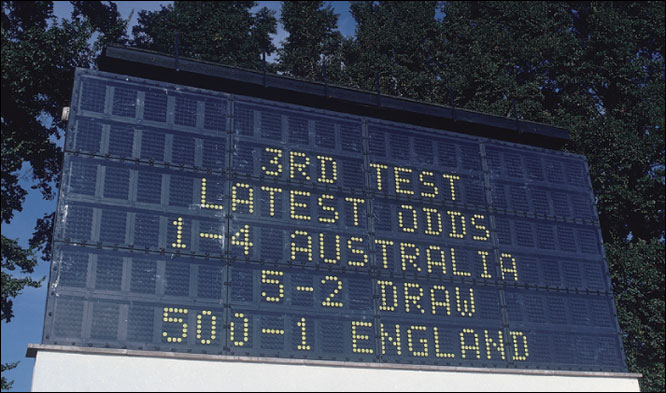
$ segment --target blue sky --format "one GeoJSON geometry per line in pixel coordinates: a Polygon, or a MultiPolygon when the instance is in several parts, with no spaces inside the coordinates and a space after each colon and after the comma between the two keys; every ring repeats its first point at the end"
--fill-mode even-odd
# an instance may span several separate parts
{"type": "MultiPolygon", "coordinates": [[[[13,308],[15,316],[9,324],[2,323],[1,336],[1,357],[3,363],[21,361],[17,368],[4,374],[9,379],[14,381],[12,391],[30,391],[34,361],[25,357],[27,345],[41,343],[46,296],[46,289],[49,267],[47,263],[41,261],[32,277],[37,278],[46,277],[42,287],[37,289],[27,288],[15,299],[13,308]]],[[[33,231],[36,220],[45,214],[54,211],[56,207],[56,201],[44,201],[40,193],[30,189],[31,184],[31,170],[26,165],[21,172],[21,186],[30,191],[23,205],[24,210],[15,214],[11,224],[2,224],[2,234],[10,238],[18,239],[21,245],[25,246],[33,231]]],[[[172,2],[128,1],[117,2],[119,11],[124,18],[128,18],[134,10],[129,28],[136,24],[138,10],[159,10],[161,6],[172,2]]],[[[338,25],[342,34],[346,36],[353,35],[356,24],[349,11],[349,3],[341,1],[328,2],[340,16],[338,25]]],[[[69,18],[72,8],[70,2],[55,2],[54,12],[57,17],[69,18]]],[[[280,1],[259,2],[255,10],[265,6],[274,11],[279,21],[280,1]]],[[[277,33],[272,37],[276,46],[288,36],[280,24],[277,33]]],[[[273,62],[275,54],[267,59],[273,62]]]]}

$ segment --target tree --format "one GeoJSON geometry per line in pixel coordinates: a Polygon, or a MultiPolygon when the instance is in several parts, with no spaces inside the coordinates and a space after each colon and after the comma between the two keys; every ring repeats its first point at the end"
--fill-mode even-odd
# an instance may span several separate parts
{"type": "Polygon", "coordinates": [[[351,13],[357,22],[355,38],[345,44],[344,62],[346,70],[353,86],[374,91],[376,77],[378,75],[381,93],[432,101],[439,86],[434,57],[436,45],[441,35],[435,18],[436,2],[394,2],[385,2],[359,2],[351,4],[351,13]]]}
{"type": "MultiPolygon", "coordinates": [[[[64,124],[59,120],[60,109],[70,101],[75,67],[89,68],[96,64],[96,57],[104,46],[110,43],[127,43],[127,21],[121,20],[115,3],[95,1],[72,1],[73,9],[71,20],[58,21],[53,14],[53,3],[46,1],[2,1],[2,222],[10,223],[16,212],[22,210],[27,191],[19,182],[19,172],[27,166],[32,173],[33,188],[40,191],[45,200],[54,199],[62,157],[62,150],[52,141],[59,138],[64,124]]],[[[253,15],[248,12],[255,2],[203,3],[196,7],[182,2],[174,7],[183,13],[176,18],[168,15],[174,6],[156,13],[143,12],[141,22],[151,21],[150,25],[139,25],[137,42],[153,45],[160,50],[169,51],[173,35],[169,28],[187,27],[181,21],[199,26],[196,18],[215,22],[203,26],[207,31],[198,31],[198,36],[184,35],[184,48],[202,38],[208,39],[193,49],[210,48],[214,49],[197,57],[209,60],[232,62],[236,65],[257,68],[261,66],[260,53],[274,51],[269,34],[275,32],[276,23],[273,14],[265,8],[253,15]],[[162,36],[164,15],[170,16],[165,20],[176,23],[167,27],[168,37],[162,36]],[[234,53],[230,59],[223,54],[234,53]],[[149,34],[159,34],[155,39],[149,34]]],[[[2,319],[6,324],[13,319],[13,299],[26,287],[38,287],[43,280],[26,277],[17,278],[12,273],[18,271],[23,274],[33,273],[40,254],[45,261],[50,259],[51,242],[54,214],[50,213],[38,220],[29,248],[24,248],[15,240],[2,235],[2,319]]],[[[16,367],[17,363],[2,364],[2,389],[9,389],[11,383],[4,377],[4,372],[16,367]]]]}
{"type": "MultiPolygon", "coordinates": [[[[512,112],[512,99],[519,101],[520,115],[527,119],[551,123],[567,114],[552,101],[561,95],[557,93],[569,89],[575,95],[580,87],[578,81],[570,76],[575,62],[568,63],[577,52],[578,48],[572,33],[567,29],[571,24],[566,5],[559,3],[532,3],[528,6],[511,3],[503,5],[497,3],[481,4],[465,3],[458,5],[446,3],[441,11],[447,15],[442,24],[444,44],[438,48],[437,58],[441,63],[445,85],[453,90],[456,104],[471,109],[506,116],[512,112]],[[546,110],[547,105],[553,107],[553,111],[546,110]]],[[[585,107],[589,102],[577,103],[573,107],[585,107]]]]}
{"type": "Polygon", "coordinates": [[[322,72],[322,64],[326,65],[327,80],[342,82],[342,45],[343,39],[342,35],[337,29],[338,15],[334,13],[330,5],[323,8],[324,1],[315,1],[313,2],[282,2],[281,19],[283,25],[289,35],[285,40],[282,47],[278,51],[278,69],[286,75],[315,80],[320,80],[322,72]]]}
{"type": "Polygon", "coordinates": [[[664,34],[664,4],[659,2],[637,3],[553,3],[483,2],[448,2],[443,4],[443,45],[439,48],[438,57],[447,73],[444,79],[454,92],[456,106],[507,116],[515,99],[519,117],[563,126],[571,131],[571,140],[565,148],[587,156],[615,295],[621,328],[625,334],[625,349],[630,370],[644,374],[641,384],[643,390],[664,391],[664,34]]]}
{"type": "Polygon", "coordinates": [[[263,69],[262,54],[271,54],[275,49],[269,35],[276,33],[277,22],[273,12],[264,7],[253,15],[250,11],[257,3],[252,1],[199,2],[178,1],[155,12],[139,11],[138,25],[133,28],[132,45],[142,48],[172,54],[177,32],[179,36],[179,56],[217,62],[229,65],[253,69],[263,69]]]}
{"type": "Polygon", "coordinates": [[[440,6],[442,20],[438,21],[431,2],[364,2],[352,4],[351,11],[357,23],[356,37],[345,48],[345,64],[354,86],[374,90],[374,74],[378,73],[382,93],[447,103],[450,88],[456,106],[503,116],[512,116],[514,101],[520,118],[558,125],[571,130],[571,140],[565,149],[587,156],[616,299],[621,328],[625,334],[625,349],[630,370],[645,374],[641,382],[643,390],[664,391],[664,381],[664,9],[663,3],[602,3],[580,2],[536,3],[502,2],[443,2],[440,6]]]}
{"type": "MultiPolygon", "coordinates": [[[[330,81],[374,91],[376,74],[382,93],[447,104],[452,90],[455,106],[505,116],[512,114],[514,100],[519,118],[559,125],[570,130],[571,138],[565,149],[587,156],[608,260],[629,369],[643,374],[642,390],[664,391],[664,154],[664,2],[605,3],[587,2],[442,2],[418,2],[361,2],[352,4],[351,11],[357,22],[356,37],[343,40],[336,30],[337,16],[321,2],[307,4],[284,2],[282,20],[290,35],[279,52],[279,69],[287,75],[317,79],[323,54],[330,81]]],[[[17,174],[23,163],[31,164],[36,187],[49,199],[59,168],[59,149],[48,140],[59,133],[58,110],[69,97],[74,66],[89,66],[102,43],[125,40],[113,3],[76,2],[72,21],[54,22],[51,2],[3,2],[2,29],[2,220],[7,223],[22,206],[26,191],[19,184],[17,174]],[[86,42],[96,29],[105,32],[95,47],[86,42]],[[42,113],[54,120],[51,126],[37,120],[42,113]]],[[[179,32],[181,56],[261,70],[263,54],[276,50],[269,37],[277,29],[274,14],[265,7],[252,15],[255,1],[235,2],[176,2],[155,12],[141,11],[131,44],[139,47],[173,54],[175,38],[179,32]]],[[[38,249],[46,250],[52,216],[39,221],[31,249],[23,249],[14,240],[2,237],[2,319],[11,320],[11,299],[25,286],[40,284],[30,279],[21,281],[8,274],[13,270],[32,271],[38,249]]]]}
{"type": "Polygon", "coordinates": [[[641,240],[623,243],[619,242],[606,244],[606,250],[609,261],[614,261],[614,290],[618,307],[618,317],[625,335],[625,348],[629,369],[640,372],[644,375],[640,382],[643,391],[663,391],[664,383],[664,296],[664,243],[654,239],[649,242],[641,240]]]}
{"type": "MultiPolygon", "coordinates": [[[[59,116],[61,108],[69,102],[74,75],[74,67],[91,67],[97,49],[110,41],[123,41],[126,22],[121,20],[114,4],[104,4],[100,2],[75,2],[71,20],[58,21],[54,16],[52,2],[2,1],[2,181],[1,191],[3,223],[10,223],[16,212],[22,210],[27,191],[19,182],[19,173],[27,164],[32,172],[32,188],[40,191],[44,199],[54,199],[61,164],[62,150],[52,141],[59,138],[63,125],[59,116]],[[91,47],[89,41],[95,32],[100,33],[91,47]]],[[[12,273],[17,270],[24,274],[34,273],[39,251],[46,260],[50,259],[50,243],[54,214],[48,214],[39,220],[29,248],[24,248],[15,240],[2,235],[2,321],[8,323],[14,318],[12,301],[26,286],[37,287],[43,282],[29,277],[16,278],[12,273]]],[[[2,372],[14,368],[18,363],[2,364],[2,372]]],[[[8,389],[12,384],[2,375],[2,389],[8,389]]]]}

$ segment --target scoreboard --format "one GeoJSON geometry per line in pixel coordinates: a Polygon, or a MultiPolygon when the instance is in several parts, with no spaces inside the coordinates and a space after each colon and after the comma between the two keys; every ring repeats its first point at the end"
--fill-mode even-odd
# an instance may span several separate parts
{"type": "Polygon", "coordinates": [[[43,340],[49,344],[240,356],[475,367],[608,371],[627,371],[586,161],[582,156],[360,116],[88,70],[77,69],[67,134],[43,340]]]}

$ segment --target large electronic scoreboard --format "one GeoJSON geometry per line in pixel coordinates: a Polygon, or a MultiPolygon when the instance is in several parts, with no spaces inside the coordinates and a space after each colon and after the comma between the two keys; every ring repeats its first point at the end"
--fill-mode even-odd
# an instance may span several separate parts
{"type": "Polygon", "coordinates": [[[502,368],[608,371],[627,371],[586,161],[582,156],[383,120],[95,71],[78,69],[76,75],[66,142],[43,340],[47,344],[257,357],[502,368]]]}

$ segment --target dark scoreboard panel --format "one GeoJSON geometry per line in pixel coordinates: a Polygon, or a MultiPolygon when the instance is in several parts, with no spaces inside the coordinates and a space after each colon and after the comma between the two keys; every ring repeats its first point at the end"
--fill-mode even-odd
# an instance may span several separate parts
{"type": "Polygon", "coordinates": [[[86,70],[77,70],[69,122],[43,343],[211,354],[480,367],[627,371],[585,158],[580,156],[373,119],[86,70]]]}

